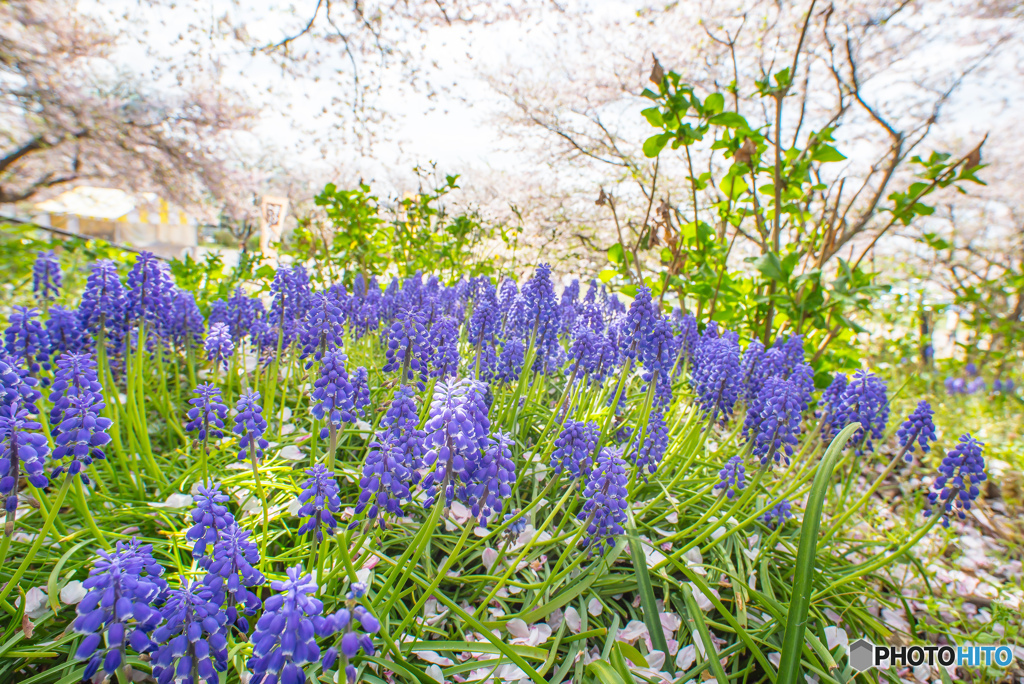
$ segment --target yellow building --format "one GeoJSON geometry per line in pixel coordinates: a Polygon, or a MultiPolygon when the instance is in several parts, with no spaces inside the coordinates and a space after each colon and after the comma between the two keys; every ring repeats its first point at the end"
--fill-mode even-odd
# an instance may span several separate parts
{"type": "Polygon", "coordinates": [[[194,252],[198,242],[198,222],[180,209],[171,205],[153,193],[132,194],[118,189],[78,186],[51,199],[35,204],[35,210],[41,213],[33,218],[36,223],[81,235],[146,250],[165,258],[180,257],[187,252],[194,252]]]}

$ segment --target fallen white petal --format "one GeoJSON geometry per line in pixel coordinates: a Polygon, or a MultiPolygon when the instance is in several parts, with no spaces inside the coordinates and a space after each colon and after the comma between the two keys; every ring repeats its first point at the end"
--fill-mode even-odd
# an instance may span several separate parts
{"type": "Polygon", "coordinates": [[[296,461],[304,459],[304,455],[298,446],[292,445],[287,445],[280,450],[278,454],[280,457],[286,460],[296,461]]]}
{"type": "Polygon", "coordinates": [[[443,684],[444,680],[442,669],[436,664],[432,664],[427,667],[425,671],[428,676],[429,676],[440,684],[443,684]]]}
{"type": "Polygon", "coordinates": [[[193,503],[193,498],[191,495],[175,492],[168,496],[166,500],[161,503],[155,502],[151,502],[150,506],[165,508],[185,508],[190,507],[193,503]]]}
{"type": "Polygon", "coordinates": [[[676,668],[679,670],[684,671],[690,668],[696,662],[696,651],[694,645],[691,644],[684,647],[678,651],[675,661],[676,668]]]}
{"type": "Polygon", "coordinates": [[[436,665],[446,666],[450,666],[454,665],[454,661],[446,657],[440,655],[436,652],[432,651],[420,651],[418,650],[413,653],[421,659],[436,665]]]}
{"type": "Polygon", "coordinates": [[[75,580],[71,580],[62,587],[59,595],[62,602],[68,605],[74,605],[80,602],[86,594],[86,590],[84,589],[81,581],[75,580]]]}
{"type": "Polygon", "coordinates": [[[830,651],[840,645],[844,650],[848,650],[849,646],[849,641],[847,633],[844,629],[834,626],[826,626],[824,629],[827,645],[827,647],[830,651]]]}
{"type": "Polygon", "coordinates": [[[597,598],[592,598],[588,603],[588,613],[592,616],[600,616],[603,611],[603,605],[597,598]]]}
{"type": "Polygon", "coordinates": [[[572,632],[577,634],[581,631],[582,625],[581,618],[577,610],[573,607],[569,607],[565,609],[564,619],[568,627],[572,632]]]}
{"type": "Polygon", "coordinates": [[[482,554],[482,562],[489,573],[498,557],[498,551],[492,548],[485,548],[482,554]]]}
{"type": "Polygon", "coordinates": [[[528,625],[521,619],[516,618],[508,621],[506,628],[511,635],[515,637],[524,639],[529,637],[530,631],[528,625]]]}

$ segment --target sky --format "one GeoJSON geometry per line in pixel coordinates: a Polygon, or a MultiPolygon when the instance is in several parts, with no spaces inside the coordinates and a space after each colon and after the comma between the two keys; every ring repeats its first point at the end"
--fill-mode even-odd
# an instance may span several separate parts
{"type": "MultiPolygon", "coordinates": [[[[200,83],[213,81],[242,93],[261,113],[250,133],[237,136],[236,143],[252,157],[270,156],[293,168],[303,168],[319,182],[332,178],[347,183],[362,177],[397,193],[415,183],[411,167],[436,162],[440,171],[468,174],[466,179],[543,174],[531,152],[512,140],[524,131],[507,129],[508,101],[490,86],[486,75],[534,72],[564,55],[568,62],[593,41],[580,17],[592,24],[634,21],[639,3],[626,0],[569,1],[560,6],[520,4],[525,9],[514,17],[467,24],[433,25],[423,30],[386,34],[398,44],[405,38],[411,62],[393,54],[384,69],[376,68],[374,51],[367,52],[369,67],[360,68],[365,83],[380,84],[370,101],[379,115],[369,127],[377,133],[371,144],[352,136],[352,112],[336,98],[351,91],[351,68],[340,45],[301,39],[292,44],[298,52],[322,49],[322,54],[282,67],[281,61],[248,46],[274,43],[308,21],[316,0],[186,1],[168,3],[130,0],[80,0],[80,11],[100,17],[125,33],[114,56],[126,68],[150,73],[154,88],[173,89],[182,73],[200,83]]],[[[1024,109],[1024,96],[1019,69],[1023,55],[1020,39],[989,55],[986,70],[971,77],[943,113],[940,136],[952,144],[976,139],[988,131],[1008,129],[1024,109]]],[[[913,54],[913,58],[873,80],[872,89],[884,101],[900,101],[908,82],[929,69],[955,69],[990,47],[984,42],[964,46],[962,36],[987,31],[998,33],[998,21],[972,17],[942,27],[949,37],[913,54]]],[[[914,21],[934,22],[959,0],[923,3],[914,21]]],[[[636,119],[636,135],[645,134],[637,103],[627,103],[622,117],[636,119]]],[[[635,49],[621,43],[636,37],[623,31],[621,42],[611,35],[606,43],[610,51],[635,49]]],[[[856,159],[861,142],[855,137],[846,141],[848,154],[856,159]]],[[[541,149],[555,141],[537,139],[541,149]]],[[[316,26],[329,29],[320,14],[316,26]]]]}

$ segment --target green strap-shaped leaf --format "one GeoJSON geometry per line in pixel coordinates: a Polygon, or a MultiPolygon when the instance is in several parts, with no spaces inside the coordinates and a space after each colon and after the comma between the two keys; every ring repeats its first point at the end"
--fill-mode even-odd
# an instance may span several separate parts
{"type": "Polygon", "coordinates": [[[800,659],[813,589],[813,574],[816,561],[817,544],[823,504],[835,465],[848,441],[860,427],[860,423],[853,423],[842,430],[833,440],[818,467],[808,498],[803,520],[794,575],[793,590],[787,618],[778,677],[775,684],[796,684],[800,677],[800,659]]]}

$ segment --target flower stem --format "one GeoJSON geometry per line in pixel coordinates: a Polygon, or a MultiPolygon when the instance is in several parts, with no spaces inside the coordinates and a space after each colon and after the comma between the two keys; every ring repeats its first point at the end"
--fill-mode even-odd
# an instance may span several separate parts
{"type": "Polygon", "coordinates": [[[26,556],[7,584],[0,592],[0,601],[4,600],[19,583],[28,567],[38,552],[51,528],[71,485],[72,477],[66,476],[51,505],[50,512],[26,556]]]}

